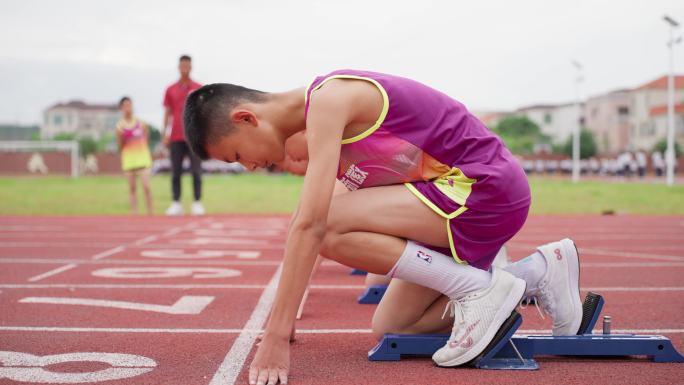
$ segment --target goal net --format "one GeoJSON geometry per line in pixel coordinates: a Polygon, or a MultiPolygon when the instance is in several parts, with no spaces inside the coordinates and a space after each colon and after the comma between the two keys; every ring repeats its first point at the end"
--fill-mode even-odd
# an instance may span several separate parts
{"type": "Polygon", "coordinates": [[[69,174],[75,178],[79,176],[79,146],[77,141],[0,141],[0,174],[69,174]]]}

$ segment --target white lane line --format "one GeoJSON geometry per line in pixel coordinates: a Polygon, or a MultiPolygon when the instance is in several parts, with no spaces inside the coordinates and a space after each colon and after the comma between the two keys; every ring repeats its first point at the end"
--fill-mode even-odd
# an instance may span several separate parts
{"type": "Polygon", "coordinates": [[[264,290],[255,308],[246,324],[236,340],[209,384],[210,385],[234,385],[238,376],[241,371],[246,359],[254,344],[258,333],[254,331],[262,328],[268,316],[275,297],[282,269],[282,264],[276,271],[267,286],[264,290]]]}
{"type": "MultiPolygon", "coordinates": [[[[189,328],[103,328],[81,327],[49,327],[41,326],[37,327],[25,326],[0,326],[0,332],[7,331],[34,332],[63,332],[86,333],[100,332],[105,333],[153,333],[186,334],[257,334],[264,331],[261,329],[211,329],[201,328],[197,329],[189,328]]],[[[298,329],[297,334],[368,334],[372,333],[372,329],[341,329],[298,329]]],[[[612,334],[679,334],[684,333],[684,329],[665,328],[655,329],[638,329],[613,329],[612,334]]],[[[524,335],[551,334],[551,329],[518,329],[516,335],[524,335]]],[[[602,333],[596,333],[598,336],[602,333]]]]}
{"type": "MultiPolygon", "coordinates": [[[[672,261],[684,261],[684,256],[678,256],[632,252],[628,252],[613,250],[607,250],[592,248],[584,248],[580,246],[579,249],[580,254],[586,254],[618,257],[642,259],[648,259],[672,261]]],[[[515,243],[506,246],[511,249],[515,249],[531,251],[536,249],[539,245],[515,243]]]]}
{"type": "Polygon", "coordinates": [[[54,269],[39,275],[32,277],[27,280],[30,282],[36,282],[48,277],[52,276],[71,269],[77,267],[77,265],[75,264],[69,264],[54,269]]]}
{"type": "Polygon", "coordinates": [[[233,261],[207,260],[126,260],[97,260],[57,258],[53,259],[47,258],[0,258],[0,263],[11,264],[60,264],[64,263],[85,264],[131,264],[154,265],[233,265],[266,266],[276,266],[280,264],[280,260],[266,261],[234,260],[233,261]]]}
{"type": "Polygon", "coordinates": [[[180,289],[184,290],[193,289],[265,289],[267,285],[249,284],[0,284],[0,288],[5,289],[68,289],[72,288],[77,289],[180,289]]]}
{"type": "Polygon", "coordinates": [[[149,236],[144,238],[136,241],[132,244],[137,245],[141,245],[154,241],[158,239],[158,236],[156,235],[151,235],[149,236]]]}
{"type": "MultiPolygon", "coordinates": [[[[185,290],[190,289],[265,289],[269,285],[257,284],[0,284],[0,289],[67,289],[71,288],[88,289],[181,289],[185,290]]],[[[615,286],[611,287],[582,287],[580,291],[585,292],[590,291],[597,292],[677,292],[684,291],[684,287],[642,287],[615,286]]],[[[310,286],[311,289],[324,290],[355,290],[360,291],[366,288],[364,285],[315,284],[310,286]]]]}
{"type": "Polygon", "coordinates": [[[126,248],[122,245],[115,247],[97,254],[92,257],[93,260],[100,260],[123,251],[126,248]]]}

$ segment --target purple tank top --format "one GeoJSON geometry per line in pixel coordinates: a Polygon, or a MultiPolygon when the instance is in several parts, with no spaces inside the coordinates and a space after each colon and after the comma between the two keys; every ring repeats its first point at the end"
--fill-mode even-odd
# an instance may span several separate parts
{"type": "Polygon", "coordinates": [[[383,95],[383,109],[376,124],[357,136],[343,140],[337,178],[351,190],[368,187],[437,180],[452,186],[457,183],[463,193],[450,193],[444,190],[456,202],[471,209],[502,211],[515,210],[529,204],[530,200],[529,186],[524,172],[514,157],[503,144],[501,140],[486,127],[460,103],[443,93],[410,79],[374,72],[351,70],[339,70],[326,75],[315,78],[306,91],[306,111],[308,111],[311,94],[329,80],[338,78],[359,79],[373,83],[383,95]]]}

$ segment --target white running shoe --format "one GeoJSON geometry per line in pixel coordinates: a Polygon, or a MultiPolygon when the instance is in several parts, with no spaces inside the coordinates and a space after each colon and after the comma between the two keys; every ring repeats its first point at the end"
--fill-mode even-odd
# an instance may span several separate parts
{"type": "Polygon", "coordinates": [[[191,207],[191,211],[192,215],[204,215],[205,213],[205,209],[200,201],[194,201],[191,207]]]}
{"type": "Polygon", "coordinates": [[[579,288],[579,256],[575,245],[572,240],[566,238],[560,241],[547,244],[537,248],[544,257],[547,264],[547,270],[537,290],[531,294],[536,296],[545,312],[553,318],[553,335],[558,336],[576,335],[581,324],[583,312],[579,288]]]}
{"type": "Polygon", "coordinates": [[[445,312],[450,309],[455,315],[454,324],[451,335],[446,345],[438,350],[432,357],[433,361],[440,367],[452,367],[468,363],[482,353],[494,337],[502,325],[517,306],[524,294],[526,287],[526,282],[501,269],[494,267],[490,286],[485,289],[475,292],[457,300],[450,301],[445,312]]]}
{"type": "Polygon", "coordinates": [[[165,213],[168,216],[176,216],[183,215],[184,212],[183,207],[180,202],[176,201],[173,201],[171,205],[168,208],[165,213]]]}

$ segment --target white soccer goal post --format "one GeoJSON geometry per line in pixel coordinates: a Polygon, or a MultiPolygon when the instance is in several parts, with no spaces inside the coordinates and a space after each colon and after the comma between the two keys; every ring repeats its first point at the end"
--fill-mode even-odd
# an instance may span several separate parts
{"type": "Polygon", "coordinates": [[[77,141],[0,141],[0,152],[18,152],[41,151],[64,151],[70,153],[70,161],[71,175],[74,179],[79,176],[79,145],[77,141]]]}

